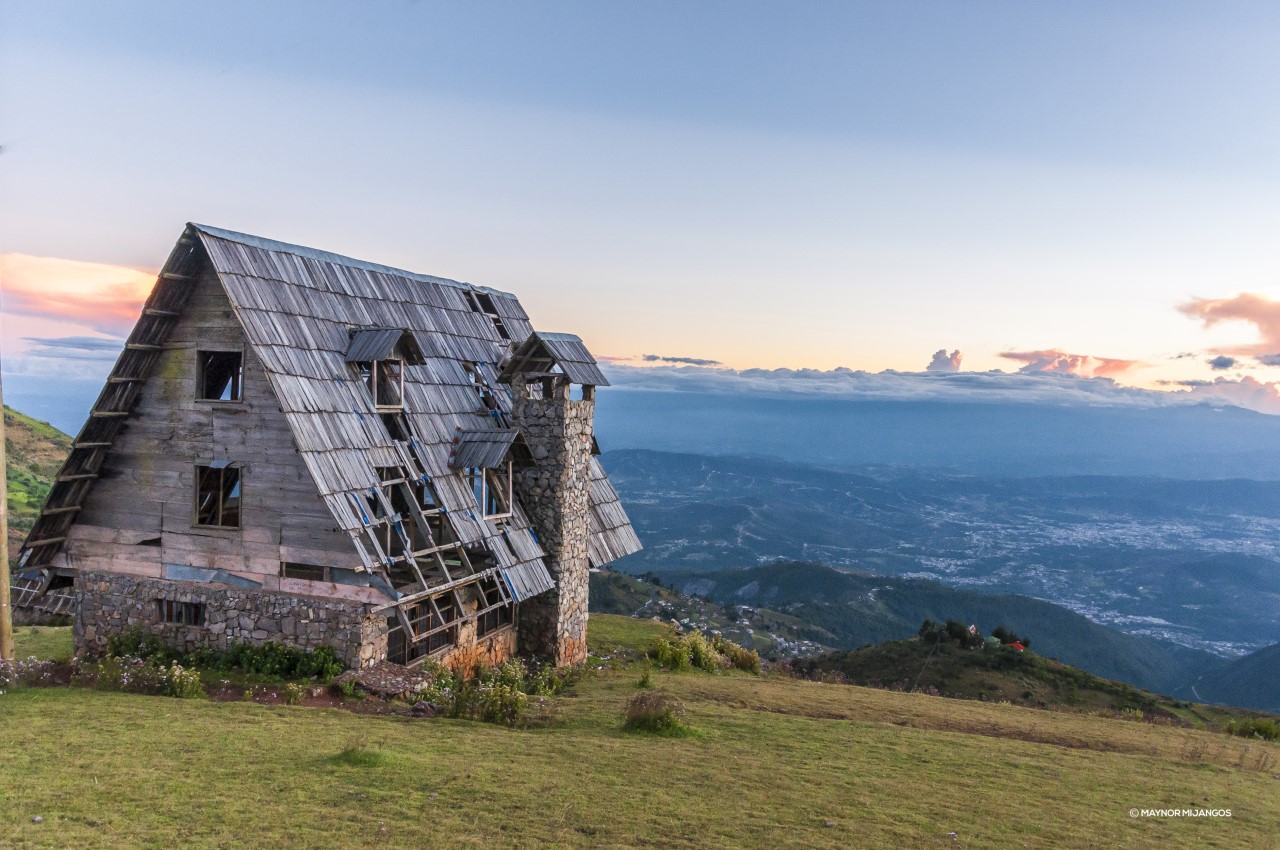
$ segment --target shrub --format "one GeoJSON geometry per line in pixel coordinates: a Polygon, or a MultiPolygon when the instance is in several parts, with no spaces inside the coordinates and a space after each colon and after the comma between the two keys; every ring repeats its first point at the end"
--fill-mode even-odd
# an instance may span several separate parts
{"type": "Polygon", "coordinates": [[[342,672],[343,667],[337,660],[331,647],[325,646],[303,651],[274,641],[258,645],[240,642],[235,644],[214,663],[217,667],[240,669],[246,673],[275,678],[314,678],[323,682],[329,681],[342,672]]]}
{"type": "Polygon", "coordinates": [[[299,705],[302,703],[305,693],[303,686],[297,683],[291,682],[286,684],[283,690],[283,701],[289,705],[299,705]]]}
{"type": "Polygon", "coordinates": [[[107,657],[129,657],[143,660],[158,656],[167,661],[170,655],[174,655],[156,636],[140,628],[135,627],[117,635],[110,635],[107,639],[107,657]]]}
{"type": "Polygon", "coordinates": [[[683,636],[664,636],[657,639],[648,652],[648,656],[660,666],[675,671],[697,669],[711,672],[731,667],[759,674],[762,662],[755,651],[746,649],[718,635],[709,639],[702,632],[694,630],[683,636]]]}
{"type": "Polygon", "coordinates": [[[21,686],[32,686],[51,683],[54,663],[50,661],[41,661],[32,656],[27,659],[11,662],[0,660],[0,694],[14,687],[21,686]]]}
{"type": "Polygon", "coordinates": [[[199,672],[193,669],[185,668],[175,662],[170,665],[164,676],[165,692],[170,696],[185,699],[206,697],[206,693],[199,672]]]}
{"type": "Polygon", "coordinates": [[[654,686],[652,678],[652,667],[647,662],[640,679],[637,683],[638,688],[647,690],[653,688],[654,686]]]}
{"type": "Polygon", "coordinates": [[[307,650],[301,650],[276,642],[257,644],[237,642],[224,652],[203,648],[184,654],[167,647],[154,635],[140,628],[134,628],[120,634],[108,636],[106,657],[129,658],[144,660],[155,659],[162,664],[176,662],[184,667],[212,669],[223,671],[238,669],[248,674],[277,679],[316,679],[322,682],[330,681],[344,670],[331,647],[325,646],[307,650]]]}
{"type": "Polygon", "coordinates": [[[99,661],[91,676],[94,685],[97,689],[156,695],[165,695],[180,698],[201,698],[206,695],[199,672],[172,662],[167,667],[157,656],[145,659],[129,656],[109,656],[99,661]]]}
{"type": "Polygon", "coordinates": [[[1244,718],[1228,721],[1223,730],[1229,734],[1242,737],[1259,738],[1266,740],[1280,741],[1280,723],[1272,719],[1264,718],[1244,718]]]}
{"type": "Polygon", "coordinates": [[[636,694],[628,701],[625,711],[625,725],[627,729],[670,735],[687,731],[683,706],[673,697],[661,691],[643,691],[636,694]]]}
{"type": "Polygon", "coordinates": [[[513,726],[523,723],[530,696],[539,697],[536,704],[540,715],[550,716],[552,712],[547,707],[545,697],[559,693],[577,678],[577,672],[546,667],[531,670],[520,659],[511,659],[496,667],[487,669],[477,667],[469,680],[440,665],[429,662],[423,668],[429,675],[429,685],[418,694],[421,700],[435,707],[440,713],[450,717],[483,721],[513,726]]]}
{"type": "Polygon", "coordinates": [[[674,671],[683,671],[691,668],[691,656],[688,644],[680,636],[663,636],[657,639],[649,651],[649,656],[661,666],[674,671]]]}
{"type": "Polygon", "coordinates": [[[722,654],[734,668],[758,675],[761,671],[761,660],[757,652],[743,647],[717,635],[713,639],[712,643],[715,650],[722,654]]]}
{"type": "Polygon", "coordinates": [[[360,768],[374,768],[384,766],[391,761],[387,754],[380,750],[367,748],[357,744],[351,744],[330,758],[330,762],[337,765],[360,768]]]}

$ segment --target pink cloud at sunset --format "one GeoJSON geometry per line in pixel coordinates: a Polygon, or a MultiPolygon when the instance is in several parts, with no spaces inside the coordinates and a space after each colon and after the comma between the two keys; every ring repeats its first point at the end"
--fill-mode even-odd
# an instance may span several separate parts
{"type": "Polygon", "coordinates": [[[1000,357],[1024,363],[1019,372],[1027,374],[1039,372],[1047,372],[1073,375],[1081,377],[1116,377],[1146,365],[1140,361],[1097,357],[1090,355],[1070,354],[1057,349],[1023,352],[1001,352],[1000,357]]]}
{"type": "Polygon", "coordinates": [[[106,264],[9,253],[0,255],[0,290],[3,294],[3,308],[7,313],[66,321],[101,332],[118,336],[126,335],[139,315],[140,310],[155,281],[156,272],[106,264]]]}
{"type": "Polygon", "coordinates": [[[1261,339],[1260,343],[1216,349],[1217,353],[1253,356],[1266,365],[1280,365],[1280,302],[1252,293],[1242,293],[1232,298],[1224,299],[1196,299],[1178,306],[1179,311],[1188,317],[1201,320],[1206,328],[1228,321],[1240,321],[1254,325],[1261,339]]]}
{"type": "Polygon", "coordinates": [[[1211,381],[1182,381],[1181,385],[1188,388],[1189,393],[1196,398],[1219,400],[1225,403],[1269,414],[1280,414],[1280,382],[1261,382],[1249,375],[1237,380],[1219,377],[1211,381]]]}

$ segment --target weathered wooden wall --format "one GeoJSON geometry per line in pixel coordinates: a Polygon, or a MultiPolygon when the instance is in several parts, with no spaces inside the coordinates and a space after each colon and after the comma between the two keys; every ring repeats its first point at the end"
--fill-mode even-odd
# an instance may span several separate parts
{"type": "Polygon", "coordinates": [[[281,560],[352,569],[360,564],[348,534],[338,531],[297,451],[292,436],[258,358],[246,347],[243,332],[215,275],[207,268],[191,291],[184,313],[107,459],[102,478],[95,483],[69,533],[65,553],[68,564],[82,570],[162,577],[164,563],[222,569],[262,583],[263,589],[373,601],[386,601],[372,589],[279,578],[281,560]],[[194,526],[195,464],[213,460],[228,460],[240,466],[242,485],[241,529],[226,529],[194,526]],[[243,399],[238,402],[197,401],[197,354],[198,350],[244,350],[243,399]],[[159,538],[162,545],[140,545],[159,538]]]}

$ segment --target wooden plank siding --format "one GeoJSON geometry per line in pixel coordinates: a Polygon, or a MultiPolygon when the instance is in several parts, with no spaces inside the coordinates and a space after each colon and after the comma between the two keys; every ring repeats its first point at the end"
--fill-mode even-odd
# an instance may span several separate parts
{"type": "MultiPolygon", "coordinates": [[[[280,562],[286,560],[353,569],[360,563],[349,536],[337,527],[297,450],[292,433],[260,362],[246,341],[223,288],[212,269],[207,268],[196,283],[128,419],[103,462],[102,475],[90,491],[67,537],[66,564],[79,569],[160,577],[163,563],[218,568],[261,582],[266,589],[278,588],[280,562]],[[195,465],[225,459],[240,467],[242,484],[241,527],[235,530],[194,525],[195,465]],[[197,351],[232,350],[243,351],[242,401],[214,402],[197,400],[197,351]],[[161,545],[142,545],[142,541],[157,538],[161,545]]],[[[370,590],[322,583],[290,581],[291,591],[354,598],[371,597],[370,590]]]]}

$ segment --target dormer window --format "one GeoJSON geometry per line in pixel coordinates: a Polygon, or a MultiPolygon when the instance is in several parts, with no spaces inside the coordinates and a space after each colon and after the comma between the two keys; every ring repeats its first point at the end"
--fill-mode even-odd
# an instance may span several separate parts
{"type": "Polygon", "coordinates": [[[378,412],[397,412],[404,408],[404,381],[406,365],[421,365],[426,361],[423,352],[412,333],[402,328],[364,328],[351,330],[349,344],[345,359],[356,367],[360,380],[366,387],[378,412]]]}
{"type": "Polygon", "coordinates": [[[512,462],[507,460],[501,468],[489,469],[474,467],[464,469],[464,474],[481,509],[484,519],[499,519],[511,516],[513,499],[512,488],[512,462]]]}
{"type": "Polygon", "coordinates": [[[361,382],[368,388],[376,409],[380,412],[398,411],[403,409],[403,396],[404,376],[403,361],[396,359],[361,362],[357,364],[361,382]]]}

